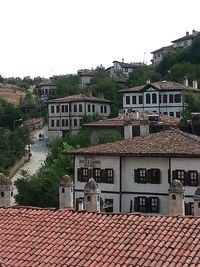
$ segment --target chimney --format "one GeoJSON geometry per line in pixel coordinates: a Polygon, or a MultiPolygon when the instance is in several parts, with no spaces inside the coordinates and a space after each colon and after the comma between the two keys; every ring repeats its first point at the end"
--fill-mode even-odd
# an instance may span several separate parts
{"type": "Polygon", "coordinates": [[[188,79],[185,75],[183,82],[183,85],[186,86],[188,86],[188,79]]]}
{"type": "Polygon", "coordinates": [[[146,82],[146,84],[150,84],[150,79],[148,78],[146,82]]]}
{"type": "Polygon", "coordinates": [[[187,30],[186,32],[186,36],[189,36],[189,32],[187,30]]]}
{"type": "Polygon", "coordinates": [[[83,204],[83,200],[84,199],[80,198],[78,200],[78,210],[80,211],[84,210],[83,204]]]}
{"type": "Polygon", "coordinates": [[[131,139],[133,137],[132,134],[132,125],[130,120],[126,120],[124,123],[124,139],[131,139]]]}
{"type": "Polygon", "coordinates": [[[11,206],[13,202],[14,204],[13,197],[13,188],[12,181],[7,177],[4,174],[0,173],[0,207],[5,206],[11,206]]]}
{"type": "Polygon", "coordinates": [[[196,30],[193,29],[192,32],[193,36],[194,35],[196,34],[196,30]]]}
{"type": "Polygon", "coordinates": [[[66,175],[65,175],[61,178],[59,188],[59,208],[62,209],[73,209],[74,207],[74,184],[70,176],[66,175]]]}
{"type": "Polygon", "coordinates": [[[184,216],[185,214],[184,194],[184,188],[182,184],[179,180],[173,180],[170,186],[168,192],[169,190],[169,215],[171,216],[175,216],[179,215],[184,216]]]}
{"type": "Polygon", "coordinates": [[[86,184],[84,190],[84,201],[85,209],[89,212],[100,212],[100,196],[101,192],[99,187],[95,180],[92,178],[90,178],[88,182],[86,184]]]}
{"type": "Polygon", "coordinates": [[[194,197],[194,216],[200,216],[200,188],[199,186],[195,192],[194,197]]]}
{"type": "Polygon", "coordinates": [[[193,87],[194,89],[198,89],[198,85],[197,80],[194,80],[193,83],[193,87]]]}

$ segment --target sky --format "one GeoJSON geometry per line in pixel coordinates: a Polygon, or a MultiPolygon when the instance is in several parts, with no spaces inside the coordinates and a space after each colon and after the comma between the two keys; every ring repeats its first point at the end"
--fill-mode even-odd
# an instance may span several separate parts
{"type": "Polygon", "coordinates": [[[0,0],[0,8],[1,12],[0,19],[0,32],[1,36],[0,45],[0,74],[4,77],[23,77],[28,76],[35,77],[39,76],[48,78],[54,75],[72,74],[76,74],[79,69],[90,69],[102,65],[106,68],[112,66],[112,62],[115,60],[121,61],[123,57],[125,62],[145,62],[149,64],[152,57],[151,52],[161,47],[169,45],[172,40],[179,38],[185,35],[186,31],[192,32],[193,29],[200,30],[200,20],[199,16],[200,4],[200,0],[97,0],[0,0]]]}

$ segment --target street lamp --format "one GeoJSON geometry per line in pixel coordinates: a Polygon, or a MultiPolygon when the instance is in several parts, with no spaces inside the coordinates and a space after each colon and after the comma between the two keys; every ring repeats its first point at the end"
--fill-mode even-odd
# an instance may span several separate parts
{"type": "Polygon", "coordinates": [[[13,121],[13,130],[15,130],[16,121],[17,122],[23,121],[22,120],[22,118],[18,119],[17,119],[13,121]]]}

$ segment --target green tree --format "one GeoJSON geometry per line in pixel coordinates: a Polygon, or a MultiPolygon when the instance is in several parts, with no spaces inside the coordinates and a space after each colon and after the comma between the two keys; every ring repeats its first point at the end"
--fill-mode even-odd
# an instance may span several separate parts
{"type": "Polygon", "coordinates": [[[192,44],[188,50],[188,57],[190,62],[194,64],[200,64],[200,37],[199,35],[193,40],[192,44]]]}

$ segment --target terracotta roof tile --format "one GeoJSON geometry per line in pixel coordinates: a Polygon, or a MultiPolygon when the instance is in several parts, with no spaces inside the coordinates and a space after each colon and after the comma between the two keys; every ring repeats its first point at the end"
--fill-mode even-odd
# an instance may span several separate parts
{"type": "Polygon", "coordinates": [[[157,156],[166,156],[168,155],[173,156],[196,157],[200,157],[200,137],[190,134],[182,132],[179,130],[172,129],[144,136],[135,137],[131,139],[119,141],[111,143],[83,148],[76,151],[70,153],[74,154],[78,154],[115,155],[129,155],[136,156],[140,155],[157,156]]]}
{"type": "Polygon", "coordinates": [[[4,267],[35,267],[46,267],[77,266],[84,267],[119,266],[128,267],[133,266],[144,267],[153,266],[157,267],[162,266],[199,266],[200,262],[200,218],[182,217],[148,216],[135,214],[100,214],[62,210],[54,210],[30,208],[12,207],[14,208],[0,208],[0,258],[4,267]],[[87,231],[90,229],[94,231],[87,231]]]}

